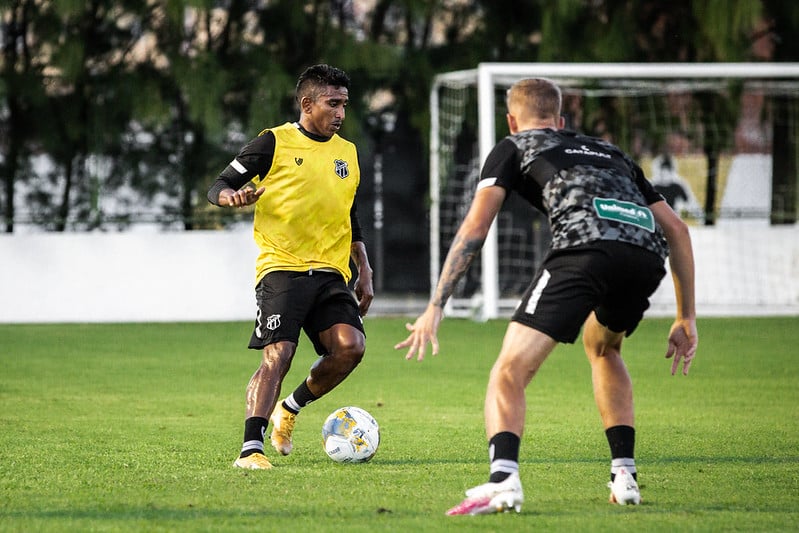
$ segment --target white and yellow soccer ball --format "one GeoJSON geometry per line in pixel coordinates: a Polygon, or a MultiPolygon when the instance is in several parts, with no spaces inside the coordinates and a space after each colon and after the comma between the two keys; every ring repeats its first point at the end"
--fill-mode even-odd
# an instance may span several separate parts
{"type": "Polygon", "coordinates": [[[326,453],[333,461],[341,463],[357,463],[369,461],[376,454],[380,441],[380,436],[378,423],[368,412],[361,408],[352,406],[338,408],[328,416],[323,425],[322,430],[323,443],[326,453]]]}

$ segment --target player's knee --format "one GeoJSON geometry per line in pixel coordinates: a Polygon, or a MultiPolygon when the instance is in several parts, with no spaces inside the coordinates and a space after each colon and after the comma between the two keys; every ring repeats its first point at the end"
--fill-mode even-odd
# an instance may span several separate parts
{"type": "Polygon", "coordinates": [[[624,333],[615,332],[600,323],[592,316],[586,322],[583,331],[582,339],[585,352],[589,359],[620,353],[621,344],[624,337],[624,333]]]}
{"type": "Polygon", "coordinates": [[[363,337],[359,336],[348,336],[339,339],[331,353],[346,366],[353,368],[359,364],[363,358],[365,351],[365,343],[363,337]]]}
{"type": "Polygon", "coordinates": [[[361,361],[365,353],[365,344],[362,339],[360,340],[356,340],[346,345],[343,350],[346,355],[346,358],[351,361],[353,367],[358,365],[361,361]]]}
{"type": "Polygon", "coordinates": [[[490,381],[498,385],[507,386],[525,386],[536,372],[537,368],[534,367],[529,359],[520,354],[516,356],[511,356],[506,353],[499,357],[492,368],[489,377],[490,381]]]}

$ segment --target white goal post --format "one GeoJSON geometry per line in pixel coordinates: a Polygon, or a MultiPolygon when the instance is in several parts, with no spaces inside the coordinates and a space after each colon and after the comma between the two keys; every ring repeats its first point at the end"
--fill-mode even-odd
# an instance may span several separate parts
{"type": "MultiPolygon", "coordinates": [[[[626,138],[612,140],[634,156],[652,159],[659,155],[658,150],[635,149],[654,124],[660,131],[657,136],[664,139],[688,131],[685,162],[699,154],[719,138],[716,123],[709,123],[708,113],[700,118],[694,117],[688,104],[675,104],[675,95],[689,95],[689,99],[706,94],[722,94],[725,101],[734,101],[742,112],[736,123],[744,121],[748,103],[741,103],[741,95],[748,94],[746,87],[754,87],[754,94],[790,100],[792,121],[788,126],[792,143],[791,162],[795,171],[797,126],[795,122],[799,116],[799,63],[481,63],[474,69],[444,73],[435,77],[430,93],[430,290],[434,292],[446,251],[471,199],[481,165],[499,137],[507,134],[504,118],[503,92],[517,80],[528,77],[551,78],[564,88],[564,108],[567,93],[576,101],[599,110],[602,104],[590,104],[590,98],[616,98],[613,111],[635,119],[635,123],[624,127],[626,138]],[[645,117],[647,125],[641,125],[644,113],[662,113],[665,118],[645,117]],[[685,106],[671,114],[675,105],[685,106]]],[[[453,295],[447,305],[447,314],[484,320],[498,317],[514,308],[519,297],[517,285],[508,296],[500,287],[500,260],[507,255],[498,248],[498,224],[496,220],[472,269],[479,268],[479,277],[470,281],[472,289],[453,295]]],[[[739,143],[734,130],[724,132],[718,152],[714,146],[710,157],[720,156],[724,165],[738,154],[757,155],[759,148],[738,150],[732,143],[739,143]]],[[[752,143],[771,151],[774,131],[762,116],[754,117],[764,133],[752,143]]],[[[532,247],[540,249],[546,236],[539,219],[532,247]]],[[[711,205],[719,205],[714,186],[703,193],[711,205]]],[[[706,224],[695,201],[692,213],[699,225],[706,224]]],[[[723,122],[733,113],[715,109],[716,119],[723,122]]],[[[734,214],[728,209],[724,216],[748,216],[746,206],[734,214]]],[[[579,121],[573,125],[566,126],[592,135],[579,121]]],[[[519,259],[506,270],[521,269],[519,259]]],[[[796,212],[795,185],[791,211],[796,212]]],[[[589,114],[584,107],[576,111],[580,116],[589,114]]],[[[521,260],[527,263],[538,262],[539,257],[521,260]]],[[[523,265],[528,274],[534,265],[523,265]]],[[[512,232],[507,240],[519,239],[512,232]]],[[[764,116],[767,110],[761,107],[758,111],[764,116]]]]}

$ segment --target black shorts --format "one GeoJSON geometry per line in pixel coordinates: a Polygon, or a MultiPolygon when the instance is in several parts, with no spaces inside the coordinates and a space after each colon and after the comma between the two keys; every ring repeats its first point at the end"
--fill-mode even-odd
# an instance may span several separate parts
{"type": "Polygon", "coordinates": [[[337,324],[348,324],[364,333],[363,324],[356,301],[341,275],[337,273],[317,270],[302,272],[277,271],[268,273],[261,279],[256,287],[257,315],[253,332],[248,348],[261,349],[270,344],[281,341],[290,341],[298,345],[300,332],[302,328],[313,344],[317,354],[327,356],[327,350],[320,342],[319,333],[337,324]]]}
{"type": "Polygon", "coordinates": [[[551,252],[544,261],[511,319],[547,334],[560,343],[574,343],[582,326],[591,311],[595,311],[599,322],[614,332],[625,332],[628,337],[638,325],[649,305],[649,298],[657,288],[665,274],[664,262],[658,255],[635,245],[612,241],[601,241],[587,246],[551,252]]]}

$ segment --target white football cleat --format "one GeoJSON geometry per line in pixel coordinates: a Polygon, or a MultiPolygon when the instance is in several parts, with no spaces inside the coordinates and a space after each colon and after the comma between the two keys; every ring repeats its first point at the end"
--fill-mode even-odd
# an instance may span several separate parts
{"type": "Polygon", "coordinates": [[[614,477],[614,481],[607,483],[611,491],[609,499],[610,503],[615,503],[621,505],[638,505],[641,501],[640,491],[637,482],[631,473],[625,468],[621,468],[614,477]]]}
{"type": "Polygon", "coordinates": [[[519,513],[524,500],[522,487],[518,473],[514,472],[506,479],[499,483],[487,483],[472,488],[466,491],[466,497],[461,503],[447,511],[446,515],[475,515],[507,512],[512,509],[519,513]]]}

